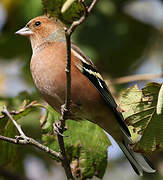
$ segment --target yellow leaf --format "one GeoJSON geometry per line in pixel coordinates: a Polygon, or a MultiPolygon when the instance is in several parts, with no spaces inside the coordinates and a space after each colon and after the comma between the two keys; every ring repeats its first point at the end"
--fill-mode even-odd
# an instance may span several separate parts
{"type": "Polygon", "coordinates": [[[163,113],[163,83],[162,85],[159,92],[158,97],[157,105],[156,110],[157,114],[159,115],[163,113]]]}
{"type": "Polygon", "coordinates": [[[67,0],[63,5],[61,11],[61,13],[64,13],[72,4],[75,0],[67,0]]]}

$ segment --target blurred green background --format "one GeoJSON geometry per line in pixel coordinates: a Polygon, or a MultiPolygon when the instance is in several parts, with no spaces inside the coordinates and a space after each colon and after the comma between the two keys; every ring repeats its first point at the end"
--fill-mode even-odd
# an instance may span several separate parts
{"type": "MultiPolygon", "coordinates": [[[[159,0],[101,0],[96,6],[90,16],[76,31],[73,35],[74,42],[89,56],[106,78],[110,81],[123,76],[135,74],[162,74],[163,56],[163,37],[162,33],[163,27],[163,1],[159,0]]],[[[23,91],[27,91],[32,94],[31,99],[38,99],[39,96],[34,86],[29,69],[30,58],[32,53],[29,41],[28,39],[15,35],[14,32],[21,28],[33,17],[43,14],[43,9],[41,0],[0,0],[0,102],[4,101],[13,108],[21,103],[10,99],[23,91]]],[[[53,162],[44,154],[33,148],[25,147],[21,146],[20,155],[21,166],[17,170],[21,175],[23,173],[29,178],[36,180],[45,179],[49,180],[54,179],[65,179],[62,168],[53,162]]],[[[146,175],[142,178],[136,176],[129,164],[117,149],[114,143],[110,149],[108,154],[109,158],[107,171],[103,179],[127,180],[150,179],[160,180],[163,179],[163,158],[162,153],[151,155],[150,159],[159,171],[154,175],[146,175]]],[[[40,132],[39,119],[42,113],[38,111],[29,115],[22,121],[25,132],[36,139],[40,140],[40,132]]],[[[117,91],[130,85],[130,82],[125,84],[112,84],[111,88],[115,87],[117,91]]],[[[15,167],[10,166],[8,171],[15,172],[15,167]]],[[[147,82],[142,81],[137,84],[141,87],[147,82]]],[[[154,79],[154,81],[162,82],[162,79],[154,79]]],[[[2,164],[2,158],[0,155],[0,167],[2,164]]],[[[23,93],[23,97],[28,95],[23,93]]],[[[2,175],[0,170],[0,180],[2,175]]]]}

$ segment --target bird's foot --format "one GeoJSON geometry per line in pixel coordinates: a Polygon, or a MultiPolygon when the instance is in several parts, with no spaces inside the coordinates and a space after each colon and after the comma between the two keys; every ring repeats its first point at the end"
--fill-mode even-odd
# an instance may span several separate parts
{"type": "Polygon", "coordinates": [[[61,121],[55,121],[57,122],[53,123],[53,130],[55,134],[59,134],[59,135],[64,137],[63,132],[67,130],[67,128],[66,127],[62,128],[61,125],[61,121]]]}
{"type": "Polygon", "coordinates": [[[72,115],[71,111],[67,109],[66,110],[65,104],[61,106],[61,114],[64,120],[71,119],[72,115]]]}

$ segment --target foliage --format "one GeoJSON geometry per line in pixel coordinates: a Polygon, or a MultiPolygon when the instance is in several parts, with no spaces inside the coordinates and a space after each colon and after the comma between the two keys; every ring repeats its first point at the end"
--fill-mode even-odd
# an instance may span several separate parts
{"type": "MultiPolygon", "coordinates": [[[[158,95],[161,85],[162,84],[154,83],[149,83],[141,90],[138,89],[137,85],[131,87],[124,91],[121,96],[121,107],[125,110],[124,114],[126,123],[134,127],[134,132],[135,132],[142,135],[142,136],[139,142],[135,145],[134,150],[140,152],[145,152],[162,151],[163,149],[163,128],[162,124],[163,114],[157,114],[157,109],[158,95]]],[[[163,99],[159,99],[159,101],[162,101],[163,99]]]]}
{"type": "Polygon", "coordinates": [[[159,91],[157,104],[156,111],[157,114],[159,115],[163,113],[163,85],[162,83],[160,90],[159,91]]]}
{"type": "MultiPolygon", "coordinates": [[[[17,97],[13,98],[1,98],[0,101],[0,135],[2,135],[8,137],[12,137],[12,138],[16,136],[17,132],[13,124],[5,114],[4,116],[3,110],[3,106],[7,106],[8,108],[15,107],[16,111],[12,111],[12,114],[15,120],[21,119],[23,117],[30,114],[31,115],[27,117],[39,118],[40,114],[40,112],[39,111],[35,109],[35,113],[33,110],[35,108],[31,106],[28,108],[25,107],[28,106],[30,102],[30,100],[24,100],[23,105],[22,103],[22,99],[24,99],[28,96],[29,98],[27,99],[32,99],[32,95],[31,98],[28,93],[24,92],[21,92],[17,97]]],[[[21,172],[24,168],[23,169],[22,159],[24,158],[20,150],[20,147],[17,145],[9,143],[4,141],[0,141],[0,155],[1,153],[0,160],[0,166],[2,166],[13,170],[21,172]]]]}
{"type": "MultiPolygon", "coordinates": [[[[110,143],[106,135],[101,128],[96,125],[86,121],[77,122],[68,120],[67,123],[68,130],[65,133],[65,145],[66,151],[70,160],[71,160],[71,164],[73,168],[73,172],[76,176],[84,179],[85,178],[96,176],[102,178],[104,174],[107,164],[107,148],[110,143]]],[[[35,103],[32,103],[34,106],[29,106],[29,100],[24,101],[24,103],[20,105],[21,100],[27,96],[27,93],[24,92],[16,98],[7,100],[0,101],[1,106],[0,117],[0,134],[9,137],[13,137],[17,134],[14,126],[9,118],[3,114],[3,105],[13,106],[17,106],[16,111],[11,111],[14,119],[17,120],[27,115],[32,115],[32,112],[35,107],[35,103]]],[[[4,141],[0,141],[0,154],[1,152],[0,165],[12,168],[14,167],[15,171],[18,170],[23,169],[22,162],[22,158],[21,153],[18,153],[20,149],[18,145],[11,144],[4,141]],[[21,163],[15,163],[19,161],[21,163]],[[13,165],[16,164],[17,166],[13,165]]],[[[57,140],[53,133],[53,123],[61,116],[50,107],[49,106],[46,115],[41,118],[42,135],[42,139],[44,144],[56,151],[59,151],[58,141],[57,140]]]]}
{"type": "Polygon", "coordinates": [[[71,24],[74,20],[76,20],[80,18],[84,11],[84,10],[80,2],[78,1],[74,1],[64,13],[61,13],[61,10],[66,0],[62,1],[64,0],[42,0],[44,8],[44,11],[51,16],[59,18],[61,20],[67,24],[71,24]]]}
{"type": "MultiPolygon", "coordinates": [[[[88,121],[83,121],[77,122],[75,121],[69,120],[65,123],[68,129],[64,134],[65,135],[64,140],[65,144],[66,152],[70,160],[72,169],[73,169],[73,173],[77,177],[83,179],[91,178],[95,176],[102,178],[104,174],[107,164],[107,148],[110,144],[110,143],[106,135],[101,128],[94,124],[88,121]]],[[[42,133],[42,137],[44,144],[56,151],[59,151],[59,147],[58,143],[57,138],[53,133],[53,123],[57,121],[59,119],[60,115],[54,111],[50,106],[44,119],[41,119],[42,133]]]]}

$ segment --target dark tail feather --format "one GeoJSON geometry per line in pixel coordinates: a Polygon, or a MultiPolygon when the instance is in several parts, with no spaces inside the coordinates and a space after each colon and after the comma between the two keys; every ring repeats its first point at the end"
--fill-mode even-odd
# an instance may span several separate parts
{"type": "Polygon", "coordinates": [[[143,175],[143,171],[150,173],[154,173],[156,170],[150,165],[152,164],[148,162],[150,161],[140,153],[133,152],[131,149],[130,150],[128,144],[124,141],[120,143],[119,144],[119,145],[121,149],[122,150],[129,161],[131,165],[137,174],[141,176],[143,175]]]}

